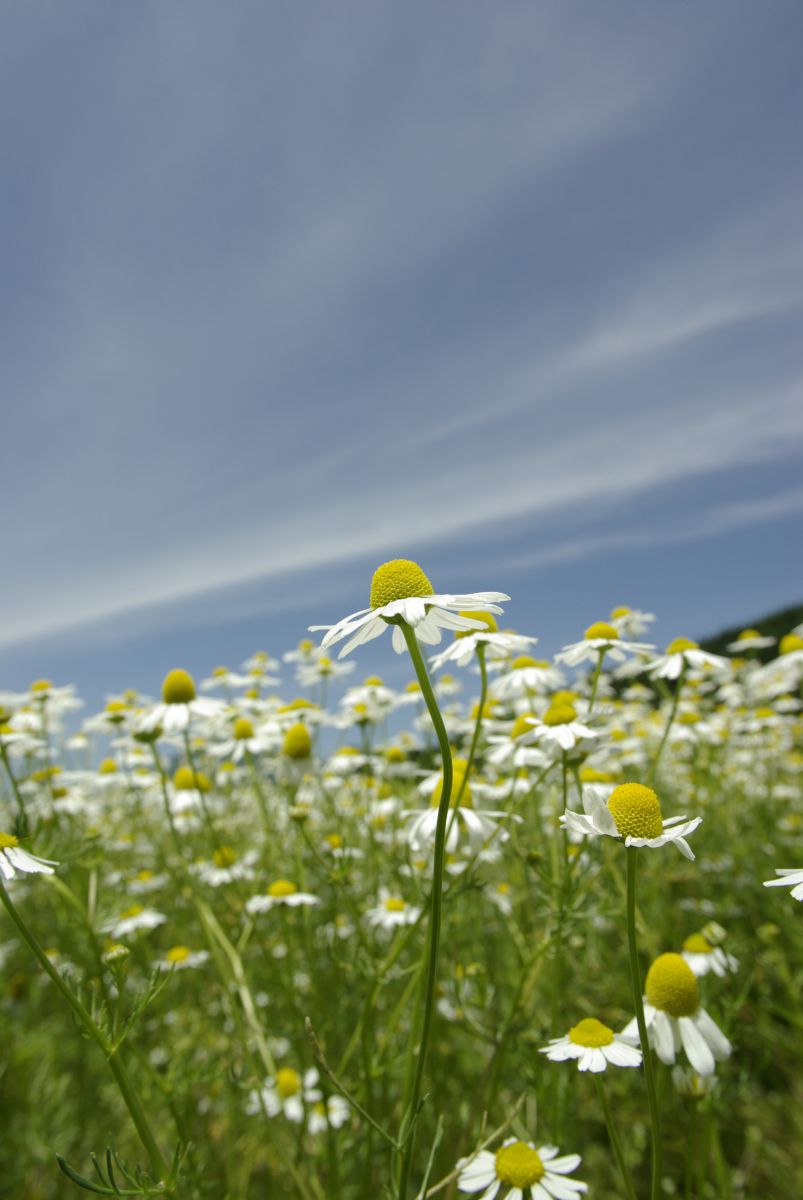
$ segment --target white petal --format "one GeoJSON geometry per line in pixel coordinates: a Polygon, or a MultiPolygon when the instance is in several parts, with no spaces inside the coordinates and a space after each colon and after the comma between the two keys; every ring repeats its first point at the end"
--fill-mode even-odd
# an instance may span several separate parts
{"type": "Polygon", "coordinates": [[[692,1019],[688,1017],[681,1017],[678,1022],[682,1044],[690,1063],[698,1073],[703,1076],[712,1074],[715,1068],[715,1062],[712,1052],[702,1034],[692,1019]]]}

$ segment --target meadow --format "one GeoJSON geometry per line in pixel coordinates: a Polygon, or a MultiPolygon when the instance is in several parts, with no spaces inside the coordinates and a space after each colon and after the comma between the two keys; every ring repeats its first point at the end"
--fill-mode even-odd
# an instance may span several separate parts
{"type": "Polygon", "coordinates": [[[18,1200],[52,1200],[86,1194],[236,1200],[292,1196],[312,1200],[619,1197],[736,1200],[803,1196],[803,718],[803,626],[775,639],[748,628],[717,655],[701,649],[682,632],[665,648],[650,642],[651,615],[623,607],[566,633],[567,646],[550,661],[539,656],[537,632],[506,629],[504,593],[439,594],[418,565],[395,559],[374,573],[368,609],[305,634],[294,649],[255,652],[245,663],[197,678],[170,662],[150,697],[127,690],[86,716],[72,686],[40,678],[23,693],[0,692],[2,1053],[0,1195],[18,1200]],[[361,645],[381,636],[386,654],[406,656],[410,684],[398,690],[359,670],[361,645]]]}

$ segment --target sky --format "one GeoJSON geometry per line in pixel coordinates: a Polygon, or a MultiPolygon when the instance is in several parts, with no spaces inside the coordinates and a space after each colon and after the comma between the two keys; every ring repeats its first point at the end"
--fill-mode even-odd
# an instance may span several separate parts
{"type": "MultiPolygon", "coordinates": [[[[505,621],[553,652],[620,603],[657,612],[656,640],[708,634],[803,599],[803,154],[801,146],[803,7],[795,0],[762,5],[730,0],[694,6],[518,0],[495,5],[423,0],[173,1],[4,3],[0,64],[0,190],[3,549],[0,688],[22,688],[39,676],[77,684],[90,706],[128,685],[153,693],[170,667],[235,666],[257,647],[276,654],[296,644],[310,623],[328,623],[366,604],[373,568],[392,556],[419,560],[438,591],[502,590],[511,596],[505,621]]],[[[408,670],[383,639],[361,652],[359,667],[399,680],[408,670]]]]}

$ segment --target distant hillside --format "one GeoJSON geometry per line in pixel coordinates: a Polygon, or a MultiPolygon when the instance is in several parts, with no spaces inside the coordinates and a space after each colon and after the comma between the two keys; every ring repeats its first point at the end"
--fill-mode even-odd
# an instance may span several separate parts
{"type": "MultiPolygon", "coordinates": [[[[771,636],[779,639],[803,622],[803,602],[748,622],[726,629],[700,641],[701,647],[713,653],[724,655],[728,653],[727,646],[734,641],[743,630],[748,628],[756,630],[764,636],[771,636]]],[[[777,646],[758,652],[758,656],[765,662],[777,655],[777,646]]]]}

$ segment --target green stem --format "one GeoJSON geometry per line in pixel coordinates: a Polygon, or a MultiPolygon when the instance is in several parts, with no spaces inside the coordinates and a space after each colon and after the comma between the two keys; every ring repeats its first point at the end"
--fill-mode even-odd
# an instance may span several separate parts
{"type": "Polygon", "coordinates": [[[661,1143],[660,1124],[654,1066],[647,1031],[643,1004],[642,987],[637,948],[635,910],[636,870],[638,849],[631,846],[626,849],[627,861],[627,928],[631,981],[644,1068],[650,1118],[652,1146],[652,1169],[651,1200],[660,1200],[661,1188],[661,1143]]]}
{"type": "Polygon", "coordinates": [[[602,1108],[609,1137],[622,1177],[625,1190],[628,1200],[636,1200],[636,1195],[626,1163],[621,1142],[614,1120],[602,1075],[596,1074],[594,1078],[599,1100],[602,1108]]]}
{"type": "Polygon", "coordinates": [[[0,900],[14,923],[23,939],[41,966],[68,1004],[78,1021],[101,1048],[109,1064],[124,1102],[150,1160],[151,1168],[156,1182],[166,1180],[168,1173],[168,1168],[149,1125],[147,1117],[126,1073],[119,1050],[114,1053],[103,1032],[98,1026],[89,1012],[71,990],[50,961],[34,935],[28,928],[12,902],[3,884],[0,881],[0,900]]]}
{"type": "Polygon", "coordinates": [[[657,769],[673,723],[676,715],[680,696],[685,678],[686,668],[684,664],[678,679],[670,711],[655,758],[652,765],[650,775],[650,780],[653,784],[657,775],[657,769]]]}
{"type": "Polygon", "coordinates": [[[15,775],[12,770],[6,746],[0,734],[0,754],[7,774],[11,784],[12,789],[18,809],[19,817],[19,836],[22,838],[27,836],[28,828],[28,823],[27,816],[22,798],[15,775]]]}
{"type": "Polygon", "coordinates": [[[416,1038],[414,1021],[407,1058],[415,1057],[415,1069],[409,1095],[405,1096],[401,1129],[398,1141],[404,1148],[401,1161],[398,1192],[399,1200],[405,1200],[414,1144],[414,1130],[412,1126],[418,1112],[434,1009],[442,910],[446,826],[451,798],[453,779],[453,766],[447,732],[443,721],[414,629],[402,621],[400,627],[405,639],[438,741],[442,760],[443,780],[442,792],[437,816],[429,920],[429,940],[420,1039],[416,1038]]]}
{"type": "Polygon", "coordinates": [[[488,683],[485,659],[485,645],[478,642],[476,653],[479,664],[481,676],[481,689],[477,715],[476,719],[466,767],[455,801],[455,810],[459,805],[473,767],[487,698],[488,683]]]}
{"type": "Polygon", "coordinates": [[[596,697],[599,680],[603,662],[606,652],[606,648],[602,648],[598,653],[598,657],[592,680],[592,684],[588,708],[588,715],[590,715],[593,709],[596,697]]]}

